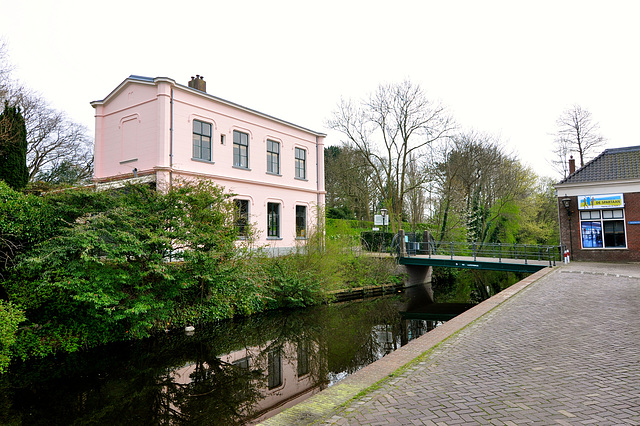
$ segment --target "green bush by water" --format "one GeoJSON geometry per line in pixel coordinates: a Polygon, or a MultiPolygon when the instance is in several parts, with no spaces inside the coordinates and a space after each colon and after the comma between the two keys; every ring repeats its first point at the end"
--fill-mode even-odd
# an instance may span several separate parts
{"type": "Polygon", "coordinates": [[[143,338],[167,329],[209,322],[238,315],[248,315],[270,309],[303,307],[324,302],[329,291],[340,288],[387,283],[396,280],[393,262],[373,259],[362,255],[356,235],[360,230],[343,223],[332,224],[338,232],[328,232],[326,240],[312,235],[297,253],[275,258],[237,246],[232,199],[222,189],[205,181],[195,184],[184,184],[165,194],[145,186],[131,186],[117,192],[67,191],[37,197],[14,191],[0,182],[0,254],[3,258],[0,280],[0,298],[8,302],[0,305],[1,339],[0,368],[4,368],[10,359],[46,356],[60,351],[71,352],[116,341],[143,338]]]}

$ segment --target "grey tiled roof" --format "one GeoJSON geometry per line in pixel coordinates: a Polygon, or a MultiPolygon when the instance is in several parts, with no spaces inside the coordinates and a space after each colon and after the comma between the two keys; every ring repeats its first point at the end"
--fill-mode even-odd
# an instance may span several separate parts
{"type": "Polygon", "coordinates": [[[624,180],[629,179],[640,179],[640,146],[607,149],[595,158],[569,176],[557,184],[581,183],[624,180]]]}

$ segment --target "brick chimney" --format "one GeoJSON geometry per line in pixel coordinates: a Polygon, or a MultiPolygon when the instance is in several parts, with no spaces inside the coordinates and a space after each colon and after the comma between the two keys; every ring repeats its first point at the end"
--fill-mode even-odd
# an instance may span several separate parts
{"type": "Polygon", "coordinates": [[[569,166],[569,174],[573,174],[575,171],[575,160],[572,155],[571,157],[570,155],[570,159],[568,160],[569,166]]]}
{"type": "Polygon", "coordinates": [[[196,77],[191,76],[191,81],[188,82],[188,86],[195,89],[206,93],[206,83],[203,76],[199,75],[194,76],[196,77]]]}

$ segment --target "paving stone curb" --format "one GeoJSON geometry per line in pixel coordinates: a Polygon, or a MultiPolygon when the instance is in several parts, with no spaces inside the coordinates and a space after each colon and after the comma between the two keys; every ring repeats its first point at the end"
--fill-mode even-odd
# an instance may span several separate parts
{"type": "Polygon", "coordinates": [[[461,314],[417,339],[413,340],[406,345],[351,375],[339,383],[284,411],[275,416],[260,423],[265,426],[278,425],[306,425],[320,422],[328,418],[341,406],[360,394],[364,393],[394,376],[395,373],[420,360],[423,355],[526,288],[530,285],[558,268],[551,268],[547,267],[531,275],[461,314]]]}

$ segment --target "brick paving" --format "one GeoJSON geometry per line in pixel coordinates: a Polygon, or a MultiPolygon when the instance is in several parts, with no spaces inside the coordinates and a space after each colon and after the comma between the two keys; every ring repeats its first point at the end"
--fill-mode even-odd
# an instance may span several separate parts
{"type": "Polygon", "coordinates": [[[394,375],[388,376],[395,364],[372,364],[368,374],[380,369],[388,378],[369,388],[358,398],[344,399],[353,383],[331,392],[335,386],[317,395],[315,399],[289,410],[274,418],[274,424],[385,425],[389,424],[430,425],[484,424],[493,425],[550,425],[640,425],[640,265],[574,263],[536,275],[533,283],[517,284],[499,299],[489,299],[484,308],[471,312],[477,319],[462,318],[466,313],[416,340],[416,347],[406,353],[418,359],[394,375]],[[448,325],[460,330],[432,344],[435,332],[448,325]],[[324,407],[315,415],[304,416],[319,407],[324,407]],[[420,356],[415,350],[432,348],[420,356]]]}

